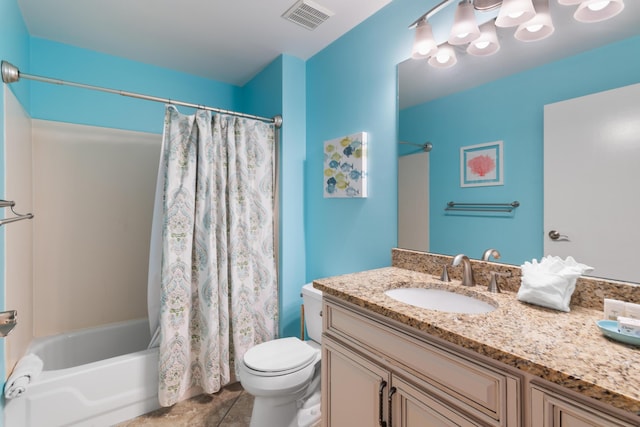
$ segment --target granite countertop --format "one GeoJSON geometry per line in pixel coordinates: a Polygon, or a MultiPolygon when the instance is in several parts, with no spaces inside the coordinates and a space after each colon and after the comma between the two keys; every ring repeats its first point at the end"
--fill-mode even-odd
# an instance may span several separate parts
{"type": "Polygon", "coordinates": [[[316,280],[314,286],[324,292],[470,350],[570,389],[632,414],[640,415],[640,348],[609,340],[602,335],[596,324],[603,316],[603,311],[577,306],[567,313],[519,302],[514,292],[488,293],[486,286],[462,287],[459,281],[441,282],[437,276],[396,267],[379,269],[316,280]],[[486,314],[456,314],[424,309],[399,302],[385,295],[384,290],[408,286],[415,287],[438,287],[473,296],[497,306],[495,310],[486,314]]]}

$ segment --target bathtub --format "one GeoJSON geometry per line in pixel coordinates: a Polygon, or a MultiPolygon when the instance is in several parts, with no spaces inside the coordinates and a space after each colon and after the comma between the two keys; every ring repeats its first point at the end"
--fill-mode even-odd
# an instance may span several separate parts
{"type": "Polygon", "coordinates": [[[158,349],[146,349],[150,339],[147,318],[97,327],[59,335],[35,339],[29,346],[27,353],[35,353],[44,361],[43,373],[34,380],[22,396],[7,400],[5,404],[5,427],[108,426],[127,420],[159,408],[157,393],[158,383],[157,375],[158,349]]]}

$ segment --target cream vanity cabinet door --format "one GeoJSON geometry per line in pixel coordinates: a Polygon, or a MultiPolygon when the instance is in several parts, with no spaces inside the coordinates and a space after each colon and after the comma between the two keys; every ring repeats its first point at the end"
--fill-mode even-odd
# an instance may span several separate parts
{"type": "Polygon", "coordinates": [[[602,413],[598,410],[574,401],[570,398],[536,386],[531,386],[531,427],[632,427],[638,424],[631,424],[602,413]]]}
{"type": "Polygon", "coordinates": [[[392,424],[388,427],[446,427],[459,426],[463,427],[478,426],[482,425],[472,421],[459,413],[454,411],[450,406],[446,405],[435,399],[421,389],[397,377],[393,377],[392,382],[392,387],[390,388],[391,396],[388,403],[391,410],[389,417],[392,419],[392,424]]]}
{"type": "Polygon", "coordinates": [[[395,375],[389,370],[347,348],[331,338],[325,337],[323,341],[323,389],[325,406],[322,411],[323,415],[323,426],[328,427],[352,427],[367,426],[396,427],[473,427],[482,425],[470,420],[434,398],[422,389],[395,375]]]}
{"type": "Polygon", "coordinates": [[[386,405],[391,377],[389,371],[348,349],[328,337],[323,337],[322,349],[322,394],[322,418],[324,427],[377,426],[383,426],[383,420],[387,419],[386,405]]]}
{"type": "Polygon", "coordinates": [[[520,427],[520,380],[501,371],[458,355],[452,351],[433,345],[402,330],[389,326],[387,321],[325,297],[323,309],[323,418],[325,427],[378,426],[386,427],[439,426],[473,426],[520,427]]]}

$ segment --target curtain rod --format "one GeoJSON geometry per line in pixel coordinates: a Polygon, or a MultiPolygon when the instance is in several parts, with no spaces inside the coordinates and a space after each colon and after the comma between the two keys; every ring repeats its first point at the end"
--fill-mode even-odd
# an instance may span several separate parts
{"type": "Polygon", "coordinates": [[[282,116],[278,115],[272,118],[269,118],[221,109],[208,106],[152,96],[131,92],[106,88],[67,81],[23,73],[19,71],[17,67],[2,59],[1,66],[2,81],[7,84],[18,82],[20,78],[54,84],[71,86],[115,94],[123,96],[158,102],[175,105],[196,108],[226,114],[273,123],[277,129],[282,126],[282,116]]]}

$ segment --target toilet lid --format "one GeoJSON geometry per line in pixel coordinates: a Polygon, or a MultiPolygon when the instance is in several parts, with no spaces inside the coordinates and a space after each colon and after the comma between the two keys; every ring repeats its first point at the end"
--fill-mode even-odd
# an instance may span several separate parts
{"type": "Polygon", "coordinates": [[[271,373],[301,369],[309,364],[316,358],[317,350],[295,337],[277,339],[266,342],[253,347],[244,354],[244,362],[247,367],[256,371],[273,372],[271,373]]]}

